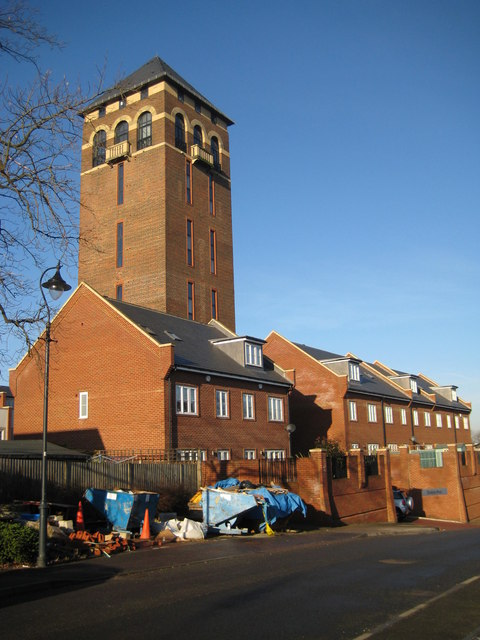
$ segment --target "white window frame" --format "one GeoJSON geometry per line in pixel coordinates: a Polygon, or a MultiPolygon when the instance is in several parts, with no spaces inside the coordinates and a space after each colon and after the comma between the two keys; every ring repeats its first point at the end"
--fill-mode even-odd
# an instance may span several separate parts
{"type": "Polygon", "coordinates": [[[463,425],[465,430],[468,430],[469,428],[469,421],[467,416],[463,417],[463,425]]]}
{"type": "Polygon", "coordinates": [[[349,415],[350,421],[354,422],[358,421],[357,410],[357,405],[356,401],[350,400],[349,401],[349,415]]]}
{"type": "Polygon", "coordinates": [[[429,412],[425,411],[424,414],[424,421],[425,427],[431,427],[431,416],[429,412]]]}
{"type": "Polygon", "coordinates": [[[460,428],[459,420],[459,416],[457,415],[455,415],[454,418],[455,428],[458,429],[460,428]]]}
{"type": "Polygon", "coordinates": [[[458,397],[456,389],[452,389],[452,401],[456,402],[458,401],[458,397]]]}
{"type": "Polygon", "coordinates": [[[442,415],[441,413],[437,413],[436,416],[436,424],[437,428],[441,428],[443,427],[442,420],[442,415]]]}
{"type": "Polygon", "coordinates": [[[401,424],[403,425],[407,425],[407,412],[405,408],[401,408],[401,424]]]}
{"type": "Polygon", "coordinates": [[[230,450],[228,449],[218,449],[217,452],[217,459],[219,460],[226,461],[230,460],[230,450]]]}
{"type": "Polygon", "coordinates": [[[367,408],[368,422],[372,423],[376,423],[377,421],[377,407],[375,404],[367,403],[367,408]]]}
{"type": "Polygon", "coordinates": [[[268,420],[271,422],[284,422],[283,413],[283,398],[272,396],[268,396],[268,420]]]}
{"type": "Polygon", "coordinates": [[[263,359],[262,346],[257,344],[246,342],[245,345],[245,364],[250,366],[263,367],[263,359]]]}
{"type": "Polygon", "coordinates": [[[256,458],[256,450],[254,449],[244,449],[244,459],[247,460],[255,460],[256,458]]]}
{"type": "Polygon", "coordinates": [[[378,449],[379,449],[379,444],[375,443],[368,443],[367,446],[368,455],[372,455],[376,454],[378,449]]]}
{"type": "Polygon", "coordinates": [[[244,420],[255,420],[255,411],[254,394],[243,392],[242,395],[242,414],[244,420]]]}
{"type": "Polygon", "coordinates": [[[392,406],[388,405],[387,404],[384,408],[385,416],[385,420],[386,424],[393,424],[394,421],[393,416],[393,410],[392,406]]]}
{"type": "Polygon", "coordinates": [[[353,362],[349,362],[349,380],[351,381],[355,381],[360,382],[360,368],[358,364],[353,362]]]}
{"type": "Polygon", "coordinates": [[[399,450],[398,444],[394,443],[389,443],[387,446],[388,449],[392,452],[398,452],[399,450]]]}
{"type": "Polygon", "coordinates": [[[451,416],[447,414],[446,418],[447,420],[447,428],[450,429],[452,428],[452,425],[451,416]]]}
{"type": "Polygon", "coordinates": [[[215,394],[216,402],[216,418],[229,418],[229,392],[226,390],[217,389],[215,394]]]}
{"type": "Polygon", "coordinates": [[[410,378],[410,388],[414,393],[418,394],[418,385],[416,380],[412,378],[410,378]]]}
{"type": "Polygon", "coordinates": [[[176,415],[198,415],[197,394],[197,387],[181,384],[176,384],[176,415]]]}
{"type": "Polygon", "coordinates": [[[264,453],[265,453],[265,458],[269,460],[281,460],[285,459],[285,450],[275,449],[266,449],[264,453]]]}
{"type": "Polygon", "coordinates": [[[207,458],[207,454],[206,450],[190,449],[177,449],[176,452],[177,458],[181,461],[190,461],[194,462],[198,461],[199,455],[200,453],[200,460],[205,462],[207,458]]]}
{"type": "Polygon", "coordinates": [[[414,409],[412,413],[413,415],[413,425],[415,426],[419,426],[419,417],[418,410],[414,409]]]}
{"type": "Polygon", "coordinates": [[[352,443],[350,448],[354,450],[356,450],[360,449],[360,447],[359,443],[352,443]]]}
{"type": "Polygon", "coordinates": [[[79,419],[87,419],[88,417],[88,392],[80,392],[79,395],[79,419]]]}

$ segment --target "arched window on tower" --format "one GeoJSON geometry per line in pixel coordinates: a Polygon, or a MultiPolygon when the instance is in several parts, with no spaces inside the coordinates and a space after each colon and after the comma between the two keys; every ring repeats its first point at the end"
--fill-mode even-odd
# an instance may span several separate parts
{"type": "Polygon", "coordinates": [[[103,130],[99,130],[95,135],[93,141],[93,151],[92,166],[95,167],[105,163],[106,155],[106,132],[103,130]]]}
{"type": "Polygon", "coordinates": [[[194,128],[194,145],[198,145],[203,148],[203,136],[201,127],[197,124],[194,128]]]}
{"type": "Polygon", "coordinates": [[[175,146],[185,152],[186,151],[185,134],[185,125],[183,116],[181,114],[177,114],[175,118],[175,146]]]}
{"type": "Polygon", "coordinates": [[[212,157],[213,155],[213,160],[215,168],[219,168],[220,166],[219,149],[218,140],[214,135],[211,139],[211,144],[210,142],[212,157]]]}
{"type": "Polygon", "coordinates": [[[152,145],[152,118],[151,113],[147,111],[141,114],[138,120],[137,127],[137,151],[152,145]]]}
{"type": "Polygon", "coordinates": [[[119,122],[115,129],[114,140],[114,145],[124,141],[128,140],[129,127],[127,121],[123,121],[119,122]]]}

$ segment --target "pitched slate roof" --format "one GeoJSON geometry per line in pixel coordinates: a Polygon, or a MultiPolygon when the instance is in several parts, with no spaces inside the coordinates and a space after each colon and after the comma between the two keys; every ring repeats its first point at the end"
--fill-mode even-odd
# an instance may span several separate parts
{"type": "Polygon", "coordinates": [[[315,359],[319,361],[327,360],[332,359],[339,359],[344,358],[344,356],[330,352],[318,349],[304,344],[298,343],[293,343],[298,347],[315,359]]]}
{"type": "Polygon", "coordinates": [[[292,383],[288,379],[275,370],[272,362],[264,355],[264,368],[249,366],[243,366],[225,353],[220,346],[214,344],[216,340],[234,339],[238,337],[214,324],[207,325],[128,303],[106,298],[110,304],[137,326],[142,329],[154,340],[159,344],[174,344],[174,359],[175,367],[179,369],[205,373],[235,378],[241,378],[263,383],[290,387],[292,383]]]}
{"type": "MultiPolygon", "coordinates": [[[[408,396],[404,393],[388,383],[380,376],[375,375],[371,370],[363,366],[360,360],[360,365],[361,377],[360,381],[348,380],[348,390],[352,392],[364,394],[385,397],[405,401],[409,400],[408,396]]],[[[356,360],[356,359],[311,347],[303,344],[295,344],[301,349],[320,362],[328,366],[328,361],[331,360],[349,359],[356,360]]]]}
{"type": "Polygon", "coordinates": [[[233,122],[192,86],[159,57],[155,56],[141,67],[109,89],[104,92],[87,107],[86,114],[101,105],[112,101],[131,92],[138,90],[143,86],[166,79],[168,79],[175,85],[182,88],[187,92],[207,106],[210,110],[217,114],[230,126],[233,122]]]}

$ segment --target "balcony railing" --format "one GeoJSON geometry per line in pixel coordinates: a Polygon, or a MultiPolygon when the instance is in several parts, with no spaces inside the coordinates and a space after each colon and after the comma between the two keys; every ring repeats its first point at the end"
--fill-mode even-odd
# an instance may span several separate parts
{"type": "Polygon", "coordinates": [[[213,154],[209,153],[206,149],[197,144],[196,145],[192,145],[191,150],[191,154],[194,162],[198,161],[202,161],[210,166],[214,166],[214,159],[213,154]]]}
{"type": "Polygon", "coordinates": [[[127,156],[130,155],[130,144],[128,140],[125,140],[114,145],[106,149],[106,162],[109,163],[127,156]]]}

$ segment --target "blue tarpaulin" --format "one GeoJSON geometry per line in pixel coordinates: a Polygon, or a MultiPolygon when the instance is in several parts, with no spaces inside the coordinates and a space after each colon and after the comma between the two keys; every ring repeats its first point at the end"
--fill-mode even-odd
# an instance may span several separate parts
{"type": "Polygon", "coordinates": [[[275,523],[279,519],[287,517],[297,511],[301,513],[306,517],[306,505],[298,495],[290,492],[280,492],[265,487],[251,488],[242,488],[238,492],[224,491],[233,487],[238,487],[242,484],[238,479],[230,478],[216,482],[214,486],[215,496],[211,496],[206,500],[207,495],[204,491],[202,502],[205,523],[212,524],[216,521],[224,521],[229,520],[233,527],[238,516],[242,515],[250,520],[256,520],[261,522],[260,529],[265,528],[266,522],[270,525],[275,523]],[[255,502],[240,500],[242,494],[245,498],[248,496],[254,498],[255,502]]]}

